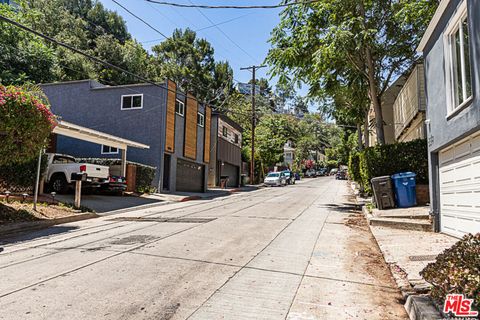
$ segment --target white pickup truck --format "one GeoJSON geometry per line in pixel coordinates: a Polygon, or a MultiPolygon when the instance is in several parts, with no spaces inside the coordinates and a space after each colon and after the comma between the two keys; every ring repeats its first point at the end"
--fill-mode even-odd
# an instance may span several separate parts
{"type": "Polygon", "coordinates": [[[66,193],[73,183],[72,175],[81,174],[86,174],[87,178],[85,182],[93,186],[97,186],[107,181],[109,174],[109,168],[110,167],[86,163],[78,163],[74,157],[68,155],[47,153],[48,159],[45,181],[51,190],[60,193],[66,193]]]}

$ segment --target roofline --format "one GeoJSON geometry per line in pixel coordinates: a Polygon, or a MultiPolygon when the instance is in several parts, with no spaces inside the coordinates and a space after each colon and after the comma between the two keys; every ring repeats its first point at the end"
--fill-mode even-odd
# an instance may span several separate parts
{"type": "Polygon", "coordinates": [[[107,141],[112,142],[114,147],[118,145],[118,144],[142,149],[147,149],[151,148],[147,145],[126,139],[84,127],[62,120],[58,120],[53,132],[56,133],[62,134],[63,130],[67,130],[72,132],[76,132],[80,135],[86,135],[95,139],[96,138],[107,141]]]}
{"type": "Polygon", "coordinates": [[[229,117],[223,113],[222,113],[218,111],[213,111],[212,114],[212,116],[217,116],[221,118],[228,123],[233,126],[233,127],[241,132],[243,132],[243,128],[237,123],[229,117]]]}
{"type": "Polygon", "coordinates": [[[442,0],[437,8],[437,9],[424,34],[416,50],[418,52],[422,53],[424,50],[433,33],[441,18],[445,12],[451,0],[442,0]]]}
{"type": "Polygon", "coordinates": [[[84,80],[80,80],[62,81],[46,83],[39,84],[40,87],[45,86],[53,86],[57,85],[72,84],[88,82],[92,81],[92,79],[82,79],[84,80]]]}

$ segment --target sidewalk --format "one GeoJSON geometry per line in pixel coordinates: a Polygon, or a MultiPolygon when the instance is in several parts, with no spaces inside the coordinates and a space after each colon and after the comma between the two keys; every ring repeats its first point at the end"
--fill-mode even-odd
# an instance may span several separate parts
{"type": "Polygon", "coordinates": [[[369,227],[395,280],[406,302],[405,307],[411,319],[440,319],[441,317],[428,294],[431,286],[420,276],[420,272],[430,263],[435,261],[436,256],[456,243],[459,239],[443,234],[420,228],[412,228],[413,224],[420,223],[427,224],[428,207],[416,207],[404,209],[392,209],[381,211],[373,209],[371,213],[365,207],[366,203],[372,200],[359,198],[357,193],[357,204],[364,205],[363,211],[369,222],[369,227]],[[387,226],[386,221],[393,221],[396,225],[387,226]],[[403,228],[402,223],[408,223],[408,227],[403,228]]]}

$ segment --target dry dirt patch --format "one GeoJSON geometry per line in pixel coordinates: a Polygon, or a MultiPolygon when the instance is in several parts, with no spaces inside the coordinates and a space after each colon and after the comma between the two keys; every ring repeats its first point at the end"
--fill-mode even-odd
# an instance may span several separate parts
{"type": "Polygon", "coordinates": [[[8,202],[4,201],[0,203],[0,225],[10,223],[17,222],[34,221],[54,219],[72,216],[83,212],[81,210],[77,210],[72,207],[61,204],[57,205],[37,204],[37,211],[33,211],[33,204],[25,202],[13,201],[8,202]]]}

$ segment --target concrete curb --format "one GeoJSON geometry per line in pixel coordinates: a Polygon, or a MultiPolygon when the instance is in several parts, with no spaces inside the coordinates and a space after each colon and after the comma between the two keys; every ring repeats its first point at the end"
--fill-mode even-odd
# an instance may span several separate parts
{"type": "Polygon", "coordinates": [[[54,219],[43,220],[39,221],[27,222],[16,223],[13,225],[6,225],[0,227],[0,234],[2,238],[13,235],[13,234],[44,229],[52,226],[62,224],[80,221],[89,219],[98,218],[99,216],[94,213],[85,213],[81,214],[65,217],[54,219]]]}
{"type": "Polygon", "coordinates": [[[433,301],[429,295],[410,295],[407,299],[405,304],[405,308],[411,320],[435,320],[443,318],[434,305],[433,301]]]}

